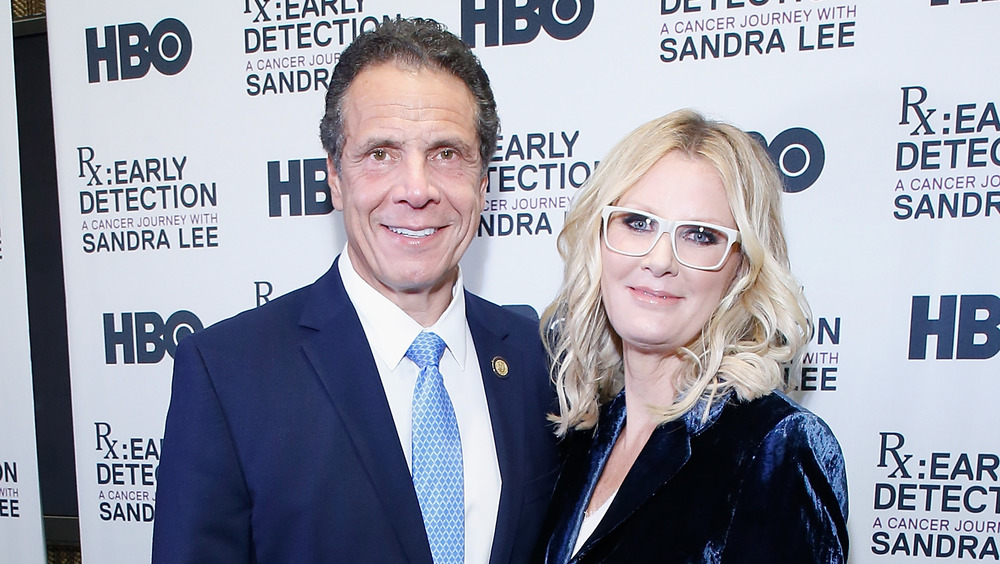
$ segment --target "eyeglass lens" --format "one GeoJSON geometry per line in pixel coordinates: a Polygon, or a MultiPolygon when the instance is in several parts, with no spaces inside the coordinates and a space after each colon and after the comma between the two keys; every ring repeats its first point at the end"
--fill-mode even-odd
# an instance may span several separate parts
{"type": "MultiPolygon", "coordinates": [[[[714,267],[720,263],[729,247],[729,241],[726,233],[708,226],[683,223],[674,226],[671,241],[675,257],[681,262],[693,267],[709,268],[714,267]]],[[[635,212],[615,211],[610,214],[607,223],[606,240],[609,247],[619,253],[636,256],[644,255],[650,251],[656,243],[660,229],[659,221],[653,217],[635,212]]]]}

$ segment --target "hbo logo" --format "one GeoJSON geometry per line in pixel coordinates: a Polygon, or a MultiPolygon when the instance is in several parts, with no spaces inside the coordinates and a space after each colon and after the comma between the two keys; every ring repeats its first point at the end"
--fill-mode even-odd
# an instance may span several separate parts
{"type": "Polygon", "coordinates": [[[124,364],[152,364],[161,361],[165,352],[173,358],[179,341],[191,334],[203,329],[203,325],[197,316],[190,311],[180,310],[169,316],[165,322],[157,312],[148,312],[124,313],[120,314],[121,328],[117,330],[115,316],[111,313],[103,313],[106,364],[118,364],[118,348],[121,347],[124,364]]]}
{"type": "Polygon", "coordinates": [[[502,45],[522,44],[530,42],[536,38],[540,30],[544,29],[549,36],[559,40],[567,40],[578,36],[585,30],[591,21],[594,11],[594,0],[529,0],[523,5],[518,5],[518,0],[502,0],[502,17],[500,9],[501,0],[486,0],[483,9],[476,8],[477,0],[462,0],[461,5],[462,21],[461,28],[463,41],[471,47],[476,47],[476,26],[483,25],[485,29],[485,46],[496,46],[500,44],[501,26],[502,28],[502,45]]]}
{"type": "Polygon", "coordinates": [[[1000,350],[1000,297],[989,294],[973,295],[941,295],[939,302],[939,309],[934,319],[930,307],[930,296],[912,296],[908,360],[923,360],[927,358],[927,346],[930,335],[936,336],[935,358],[939,360],[950,359],[988,359],[997,355],[1000,350]]]}
{"type": "Polygon", "coordinates": [[[796,127],[788,129],[780,133],[769,144],[758,132],[749,132],[767,151],[776,165],[783,181],[783,190],[788,193],[797,193],[809,188],[819,177],[825,165],[825,151],[821,139],[809,129],[796,127]]]}
{"type": "Polygon", "coordinates": [[[108,81],[141,78],[147,74],[151,65],[164,75],[175,75],[185,68],[191,57],[192,45],[190,32],[182,22],[171,17],[160,21],[150,32],[142,23],[131,23],[104,27],[103,46],[99,45],[97,28],[85,29],[87,50],[88,78],[90,83],[100,82],[100,63],[104,61],[108,81]]]}
{"type": "Polygon", "coordinates": [[[303,206],[306,215],[323,215],[333,211],[327,182],[326,159],[322,158],[312,158],[314,159],[288,160],[287,174],[288,180],[282,180],[281,162],[277,161],[267,162],[269,217],[278,217],[282,216],[282,200],[287,197],[290,216],[299,216],[303,214],[303,206]]]}

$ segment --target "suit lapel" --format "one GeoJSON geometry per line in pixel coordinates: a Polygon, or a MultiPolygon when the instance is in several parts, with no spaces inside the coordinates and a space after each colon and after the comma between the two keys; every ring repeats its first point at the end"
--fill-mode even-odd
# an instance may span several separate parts
{"type": "Polygon", "coordinates": [[[506,340],[510,330],[499,323],[495,316],[488,319],[485,306],[480,299],[466,292],[466,313],[470,329],[475,345],[485,389],[502,482],[500,500],[490,559],[491,563],[509,562],[523,502],[524,467],[521,461],[524,455],[523,445],[524,427],[523,385],[526,367],[523,357],[513,343],[506,340]],[[509,372],[503,378],[494,371],[493,360],[497,356],[507,362],[509,372]]]}
{"type": "Polygon", "coordinates": [[[302,342],[303,350],[326,390],[356,450],[364,470],[370,478],[384,509],[410,562],[430,562],[430,551],[412,481],[375,363],[358,316],[345,291],[335,261],[333,266],[312,288],[308,307],[302,316],[300,324],[317,331],[302,342]]]}

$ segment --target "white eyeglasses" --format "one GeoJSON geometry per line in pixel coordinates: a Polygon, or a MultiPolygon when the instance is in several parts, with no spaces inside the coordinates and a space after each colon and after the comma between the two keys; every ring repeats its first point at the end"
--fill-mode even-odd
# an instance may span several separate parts
{"type": "Polygon", "coordinates": [[[724,263],[734,243],[739,242],[740,235],[738,230],[703,222],[687,220],[670,221],[647,212],[616,206],[606,206],[602,212],[605,245],[612,251],[628,256],[643,256],[650,252],[665,232],[671,234],[671,246],[674,256],[679,263],[690,268],[711,271],[718,270],[724,263]]]}

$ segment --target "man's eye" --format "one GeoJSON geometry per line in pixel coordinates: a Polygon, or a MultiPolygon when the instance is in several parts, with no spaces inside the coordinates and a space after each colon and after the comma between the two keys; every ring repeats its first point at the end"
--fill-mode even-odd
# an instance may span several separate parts
{"type": "Polygon", "coordinates": [[[440,157],[445,160],[449,160],[453,158],[455,155],[455,151],[452,149],[443,149],[440,153],[440,157]]]}
{"type": "Polygon", "coordinates": [[[380,161],[385,159],[387,155],[385,150],[381,149],[375,149],[371,154],[372,158],[376,160],[380,161]]]}

